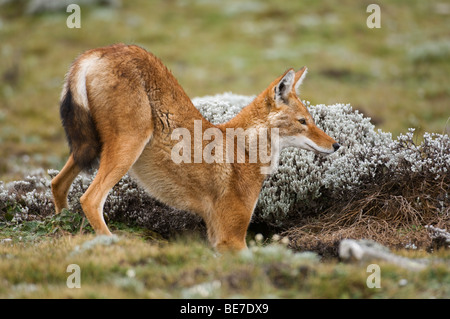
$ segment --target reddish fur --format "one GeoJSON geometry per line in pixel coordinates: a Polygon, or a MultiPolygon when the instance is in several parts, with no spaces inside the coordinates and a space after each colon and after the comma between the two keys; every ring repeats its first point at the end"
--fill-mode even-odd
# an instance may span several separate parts
{"type": "MultiPolygon", "coordinates": [[[[175,164],[171,159],[171,149],[179,141],[171,140],[171,132],[177,128],[186,128],[193,134],[194,120],[201,120],[203,133],[207,128],[216,127],[222,131],[225,145],[226,129],[231,127],[247,129],[256,127],[279,128],[281,136],[306,135],[318,145],[331,149],[335,141],[316,127],[306,108],[292,89],[288,103],[280,105],[275,102],[275,87],[287,73],[279,77],[250,104],[229,122],[215,126],[202,117],[177,81],[160,60],[140,47],[121,44],[88,51],[74,62],[67,76],[65,90],[71,89],[72,94],[77,95],[76,100],[82,100],[82,95],[77,85],[83,62],[92,58],[96,62],[89,65],[86,75],[86,88],[88,104],[84,106],[91,116],[101,143],[99,171],[92,184],[81,199],[83,210],[96,232],[100,234],[110,234],[103,218],[103,203],[110,190],[128,170],[152,196],[172,206],[199,214],[206,221],[210,242],[219,249],[242,249],[246,247],[245,236],[265,175],[261,175],[261,167],[268,164],[248,163],[248,151],[246,163],[185,163],[175,164]],[[298,123],[299,116],[308,119],[307,127],[298,123]]],[[[72,154],[65,166],[51,183],[57,212],[67,206],[67,194],[71,183],[82,168],[72,154]]],[[[296,82],[305,70],[296,73],[296,82]]],[[[210,141],[203,141],[204,147],[210,141]]],[[[86,142],[81,140],[76,143],[86,142]]]]}

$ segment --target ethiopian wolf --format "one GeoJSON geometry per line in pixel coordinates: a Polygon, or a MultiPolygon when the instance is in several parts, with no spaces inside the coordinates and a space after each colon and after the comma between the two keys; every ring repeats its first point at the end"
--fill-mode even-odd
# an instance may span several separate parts
{"type": "Polygon", "coordinates": [[[278,159],[279,152],[286,147],[296,147],[324,154],[334,153],[340,145],[317,127],[297,93],[307,71],[305,67],[296,72],[291,68],[276,79],[246,107],[226,124],[214,125],[206,120],[194,106],[188,96],[172,74],[156,56],[137,46],[118,44],[85,52],[74,61],[67,74],[61,97],[60,114],[71,151],[67,162],[60,172],[52,181],[52,190],[57,213],[67,206],[68,191],[75,177],[83,170],[99,163],[97,175],[80,200],[84,212],[97,234],[111,234],[103,218],[103,206],[109,191],[128,171],[153,197],[173,207],[199,214],[206,222],[209,241],[218,250],[238,250],[246,248],[246,232],[264,180],[278,159]],[[252,153],[252,149],[260,147],[262,143],[252,143],[251,139],[262,141],[263,134],[270,161],[262,160],[261,152],[252,153]],[[240,132],[244,132],[244,138],[239,144],[240,132]],[[195,130],[201,135],[200,139],[194,137],[195,130]],[[272,142],[276,136],[277,143],[272,142]]]}

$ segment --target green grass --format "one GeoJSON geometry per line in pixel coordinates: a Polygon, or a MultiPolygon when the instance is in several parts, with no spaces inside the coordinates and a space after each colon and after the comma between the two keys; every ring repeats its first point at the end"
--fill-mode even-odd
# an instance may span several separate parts
{"type": "Polygon", "coordinates": [[[61,168],[68,151],[59,118],[58,101],[64,75],[72,61],[84,50],[120,42],[139,44],[159,56],[173,72],[187,92],[192,97],[231,91],[235,93],[251,95],[260,92],[277,76],[290,67],[299,68],[306,64],[310,71],[304,85],[302,97],[316,104],[349,103],[373,117],[379,127],[396,135],[410,127],[416,127],[421,132],[448,132],[450,92],[447,85],[448,75],[450,71],[447,16],[439,8],[439,1],[386,1],[381,6],[381,29],[368,29],[366,8],[370,1],[292,1],[280,5],[278,1],[189,1],[124,1],[120,8],[81,6],[81,29],[70,29],[66,27],[67,12],[48,13],[35,16],[22,14],[24,1],[17,1],[3,7],[0,12],[2,45],[0,51],[0,175],[3,180],[17,179],[24,171],[23,167],[61,168]]]}

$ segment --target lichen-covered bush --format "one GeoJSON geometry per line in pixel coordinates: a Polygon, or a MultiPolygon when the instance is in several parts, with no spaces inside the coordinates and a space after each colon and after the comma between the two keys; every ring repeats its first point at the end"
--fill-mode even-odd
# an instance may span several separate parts
{"type": "Polygon", "coordinates": [[[0,182],[0,221],[13,221],[19,223],[23,221],[38,218],[49,215],[54,212],[54,207],[50,187],[50,182],[49,178],[44,176],[44,172],[41,170],[34,172],[23,180],[10,183],[6,185],[2,182],[0,182]]]}
{"type": "MultiPolygon", "coordinates": [[[[169,236],[187,230],[205,229],[200,217],[188,212],[180,211],[165,205],[152,198],[131,179],[127,173],[110,192],[104,206],[105,220],[110,221],[119,221],[148,228],[164,236],[169,236]]],[[[17,181],[6,184],[0,181],[0,223],[19,224],[26,221],[41,220],[54,214],[55,210],[50,185],[51,179],[59,172],[55,170],[49,170],[47,175],[42,169],[28,176],[22,181],[17,181]]],[[[95,175],[95,171],[93,175],[85,174],[79,175],[73,183],[68,196],[68,204],[72,212],[83,214],[79,199],[89,186],[95,175]]]]}
{"type": "MultiPolygon", "coordinates": [[[[390,133],[375,130],[369,119],[348,105],[341,104],[329,105],[310,105],[306,102],[309,110],[317,125],[343,145],[338,151],[326,157],[302,150],[290,148],[282,152],[278,169],[265,179],[254,216],[254,221],[286,229],[301,224],[301,220],[326,213],[330,216],[337,216],[338,220],[329,220],[327,225],[346,225],[355,223],[355,216],[371,216],[372,220],[385,219],[385,223],[401,220],[427,225],[434,215],[441,221],[448,222],[450,213],[449,187],[450,183],[450,139],[448,135],[424,133],[422,142],[417,142],[413,129],[394,140],[390,133]],[[350,211],[353,219],[343,215],[350,211]]],[[[204,227],[199,217],[189,213],[176,210],[159,203],[144,192],[127,174],[112,190],[105,204],[106,219],[130,222],[149,228],[164,235],[204,227]]],[[[19,221],[52,214],[54,209],[50,189],[50,179],[41,172],[19,181],[7,184],[0,183],[0,221],[19,221]]],[[[227,122],[254,98],[226,93],[220,95],[195,98],[192,102],[208,120],[214,123],[227,122]]],[[[69,204],[72,211],[81,211],[79,200],[94,177],[81,174],[75,181],[69,194],[69,204]]],[[[57,171],[49,171],[50,177],[56,175],[57,171]]],[[[437,227],[444,227],[441,222],[437,227]]]]}
{"type": "MultiPolygon", "coordinates": [[[[425,178],[435,180],[444,179],[449,180],[450,166],[450,139],[448,135],[426,133],[421,144],[414,142],[414,130],[410,130],[396,140],[392,140],[392,135],[375,129],[369,118],[363,116],[360,112],[353,110],[349,104],[321,105],[312,106],[305,102],[317,125],[340,143],[342,147],[332,155],[325,157],[303,150],[292,148],[284,150],[281,154],[278,170],[265,180],[256,209],[256,220],[278,226],[284,226],[294,219],[304,214],[319,213],[343,199],[350,199],[365,184],[376,183],[386,177],[393,179],[422,174],[425,178]]],[[[225,94],[194,99],[194,103],[203,115],[214,123],[226,122],[238,113],[240,109],[251,101],[253,97],[238,96],[226,93],[225,94]]],[[[446,196],[445,201],[447,211],[449,200],[446,196]]]]}

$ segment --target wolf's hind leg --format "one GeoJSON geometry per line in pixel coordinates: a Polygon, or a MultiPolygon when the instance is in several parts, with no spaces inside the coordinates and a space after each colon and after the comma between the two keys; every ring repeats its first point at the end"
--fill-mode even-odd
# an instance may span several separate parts
{"type": "Polygon", "coordinates": [[[55,209],[57,214],[61,212],[61,209],[68,208],[67,199],[68,194],[70,187],[74,180],[81,170],[76,164],[73,158],[73,155],[71,154],[68,159],[65,165],[56,177],[54,177],[51,183],[51,187],[54,199],[55,209]]]}
{"type": "Polygon", "coordinates": [[[109,192],[120,179],[124,176],[141,154],[149,139],[136,138],[135,136],[121,136],[112,142],[104,143],[100,159],[100,163],[98,172],[92,183],[84,194],[80,200],[84,213],[97,234],[111,235],[103,217],[103,206],[109,192]]]}

